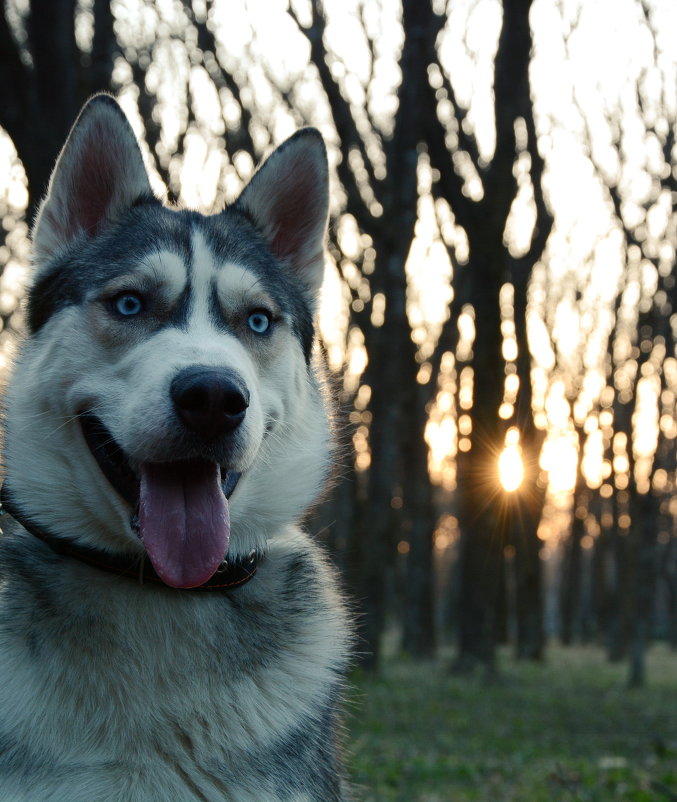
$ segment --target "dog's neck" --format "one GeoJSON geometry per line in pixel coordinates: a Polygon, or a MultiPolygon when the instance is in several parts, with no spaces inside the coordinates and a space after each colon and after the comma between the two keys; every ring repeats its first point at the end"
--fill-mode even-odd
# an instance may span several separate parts
{"type": "Polygon", "coordinates": [[[5,482],[0,489],[0,514],[8,514],[28,532],[43,542],[57,554],[77,560],[93,568],[137,581],[141,584],[161,585],[170,590],[215,591],[230,591],[250,581],[256,573],[261,557],[257,552],[252,552],[244,558],[225,560],[215,574],[203,584],[187,589],[179,589],[169,588],[158,575],[146,555],[115,554],[102,550],[78,544],[68,539],[53,535],[35,522],[16,502],[5,482]]]}

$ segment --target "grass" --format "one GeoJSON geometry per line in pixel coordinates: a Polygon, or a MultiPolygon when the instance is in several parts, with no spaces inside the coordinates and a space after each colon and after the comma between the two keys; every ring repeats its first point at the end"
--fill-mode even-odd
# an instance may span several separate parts
{"type": "Polygon", "coordinates": [[[350,722],[349,760],[361,802],[651,802],[677,802],[677,654],[657,645],[649,654],[647,688],[630,690],[625,686],[627,666],[608,664],[601,650],[591,648],[551,649],[545,666],[514,662],[506,654],[501,661],[501,678],[489,686],[478,677],[451,676],[447,662],[421,663],[389,659],[377,677],[357,675],[354,679],[354,705],[350,722]]]}

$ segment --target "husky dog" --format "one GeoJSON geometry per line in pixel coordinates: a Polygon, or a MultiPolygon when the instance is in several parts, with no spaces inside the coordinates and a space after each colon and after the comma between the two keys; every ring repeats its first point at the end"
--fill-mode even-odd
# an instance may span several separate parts
{"type": "Polygon", "coordinates": [[[318,801],[346,800],[337,742],[338,710],[351,637],[348,616],[332,570],[298,522],[320,493],[330,466],[331,427],[313,354],[313,319],[323,274],[323,247],[328,211],[327,164],[323,140],[313,128],[299,131],[269,156],[233,205],[213,217],[164,207],[153,195],[137,141],[119,105],[109,96],[97,96],[84,107],[59,158],[33,233],[34,272],[26,309],[28,331],[10,382],[6,404],[3,536],[0,540],[0,799],[4,802],[318,801]]]}

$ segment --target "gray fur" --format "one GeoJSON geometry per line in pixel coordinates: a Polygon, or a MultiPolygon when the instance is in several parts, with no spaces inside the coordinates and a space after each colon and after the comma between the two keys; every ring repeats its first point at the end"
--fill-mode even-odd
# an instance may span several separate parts
{"type": "MultiPolygon", "coordinates": [[[[130,262],[137,261],[163,249],[175,253],[184,260],[190,275],[194,256],[191,247],[191,234],[197,230],[203,235],[215,255],[224,265],[235,262],[246,266],[278,300],[283,310],[292,316],[295,332],[302,344],[306,358],[310,359],[313,340],[313,311],[304,295],[285,272],[280,270],[279,264],[247,216],[243,215],[235,205],[217,215],[206,217],[195,212],[166,209],[155,199],[145,199],[128,210],[122,218],[95,238],[76,243],[48,263],[38,276],[28,303],[28,327],[35,334],[52,315],[70,305],[81,303],[87,295],[129,269],[130,262]]],[[[165,324],[184,326],[188,296],[165,324]]],[[[215,309],[214,319],[223,325],[215,309]]]]}
{"type": "Polygon", "coordinates": [[[255,578],[231,592],[202,592],[139,584],[60,555],[6,516],[0,550],[0,799],[5,802],[341,802],[349,798],[340,761],[340,709],[351,636],[349,617],[331,565],[298,523],[319,494],[330,468],[331,426],[312,346],[312,318],[322,267],[320,249],[326,221],[326,164],[317,133],[301,133],[271,157],[235,206],[213,217],[166,209],[148,196],[140,153],[122,113],[110,98],[98,97],[85,108],[63,151],[34,232],[37,268],[29,299],[29,331],[9,385],[5,439],[6,478],[20,506],[49,533],[90,547],[136,555],[144,550],[132,524],[133,509],[109,486],[82,437],[77,414],[93,409],[129,458],[129,465],[201,457],[243,474],[230,502],[231,531],[229,555],[237,558],[255,548],[264,553],[255,578]],[[195,363],[235,371],[252,395],[243,425],[224,442],[203,443],[182,432],[167,398],[173,376],[195,363]],[[286,238],[274,233],[290,222],[265,195],[292,192],[290,207],[301,208],[287,179],[301,168],[304,193],[316,179],[320,213],[286,238]],[[105,296],[119,282],[143,287],[150,312],[131,322],[117,320],[105,296]],[[93,212],[85,203],[96,189],[83,175],[82,164],[95,166],[101,157],[114,187],[93,212]],[[275,323],[265,335],[253,335],[242,322],[262,298],[275,309],[275,323]],[[106,146],[121,158],[105,160],[98,148],[106,146]]]}

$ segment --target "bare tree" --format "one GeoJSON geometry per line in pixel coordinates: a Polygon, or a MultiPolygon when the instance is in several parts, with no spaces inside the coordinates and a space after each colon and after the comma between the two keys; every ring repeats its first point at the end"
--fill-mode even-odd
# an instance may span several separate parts
{"type": "MultiPolygon", "coordinates": [[[[677,244],[677,223],[672,200],[677,189],[675,174],[677,112],[671,90],[677,75],[673,62],[665,58],[657,19],[659,12],[650,2],[635,3],[637,25],[653,41],[653,62],[639,71],[628,94],[612,105],[605,101],[594,111],[582,99],[578,105],[584,126],[589,157],[606,193],[614,225],[622,235],[625,274],[615,305],[615,326],[609,345],[608,373],[613,421],[607,424],[607,459],[614,469],[608,481],[614,481],[613,516],[610,558],[615,561],[616,576],[624,580],[615,589],[614,635],[610,652],[617,657],[629,646],[631,686],[645,682],[645,647],[650,637],[657,575],[658,522],[661,509],[666,508],[675,436],[674,336],[670,321],[676,298],[675,248],[677,244]],[[656,424],[650,436],[646,432],[653,416],[656,424]]],[[[586,482],[579,478],[582,493],[586,482]]]]}
{"type": "Polygon", "coordinates": [[[537,658],[544,648],[541,617],[539,546],[536,533],[544,497],[538,483],[538,457],[542,437],[532,424],[530,362],[526,334],[526,295],[531,268],[541,256],[553,222],[541,188],[543,161],[538,150],[529,79],[531,40],[528,0],[506,0],[503,5],[503,22],[494,65],[494,109],[497,141],[493,158],[487,163],[480,158],[476,142],[465,137],[465,147],[483,184],[483,198],[474,204],[464,195],[457,175],[441,161],[435,161],[445,179],[440,182],[440,191],[446,191],[455,214],[467,233],[470,248],[465,296],[475,311],[476,333],[469,365],[473,370],[472,447],[458,456],[459,515],[462,535],[459,669],[470,668],[478,662],[493,671],[497,622],[495,618],[501,586],[503,550],[512,537],[516,550],[520,653],[537,658]],[[519,497],[507,500],[500,492],[496,466],[508,423],[497,415],[504,397],[500,294],[502,285],[512,282],[514,289],[520,396],[515,400],[514,424],[520,429],[526,476],[519,497]],[[517,191],[514,165],[521,146],[530,156],[536,218],[530,246],[520,258],[512,257],[505,245],[506,226],[517,191]],[[520,124],[526,132],[525,142],[517,143],[517,128],[520,124]]]}
{"type": "Polygon", "coordinates": [[[86,98],[95,92],[110,88],[116,44],[113,29],[113,22],[108,2],[96,0],[89,11],[81,9],[76,0],[31,0],[23,14],[14,3],[6,3],[0,18],[0,123],[15,143],[26,173],[30,200],[28,215],[31,219],[36,204],[45,190],[57,154],[80,107],[86,98]],[[91,19],[93,34],[87,42],[78,42],[75,31],[76,17],[87,14],[91,19]]]}

